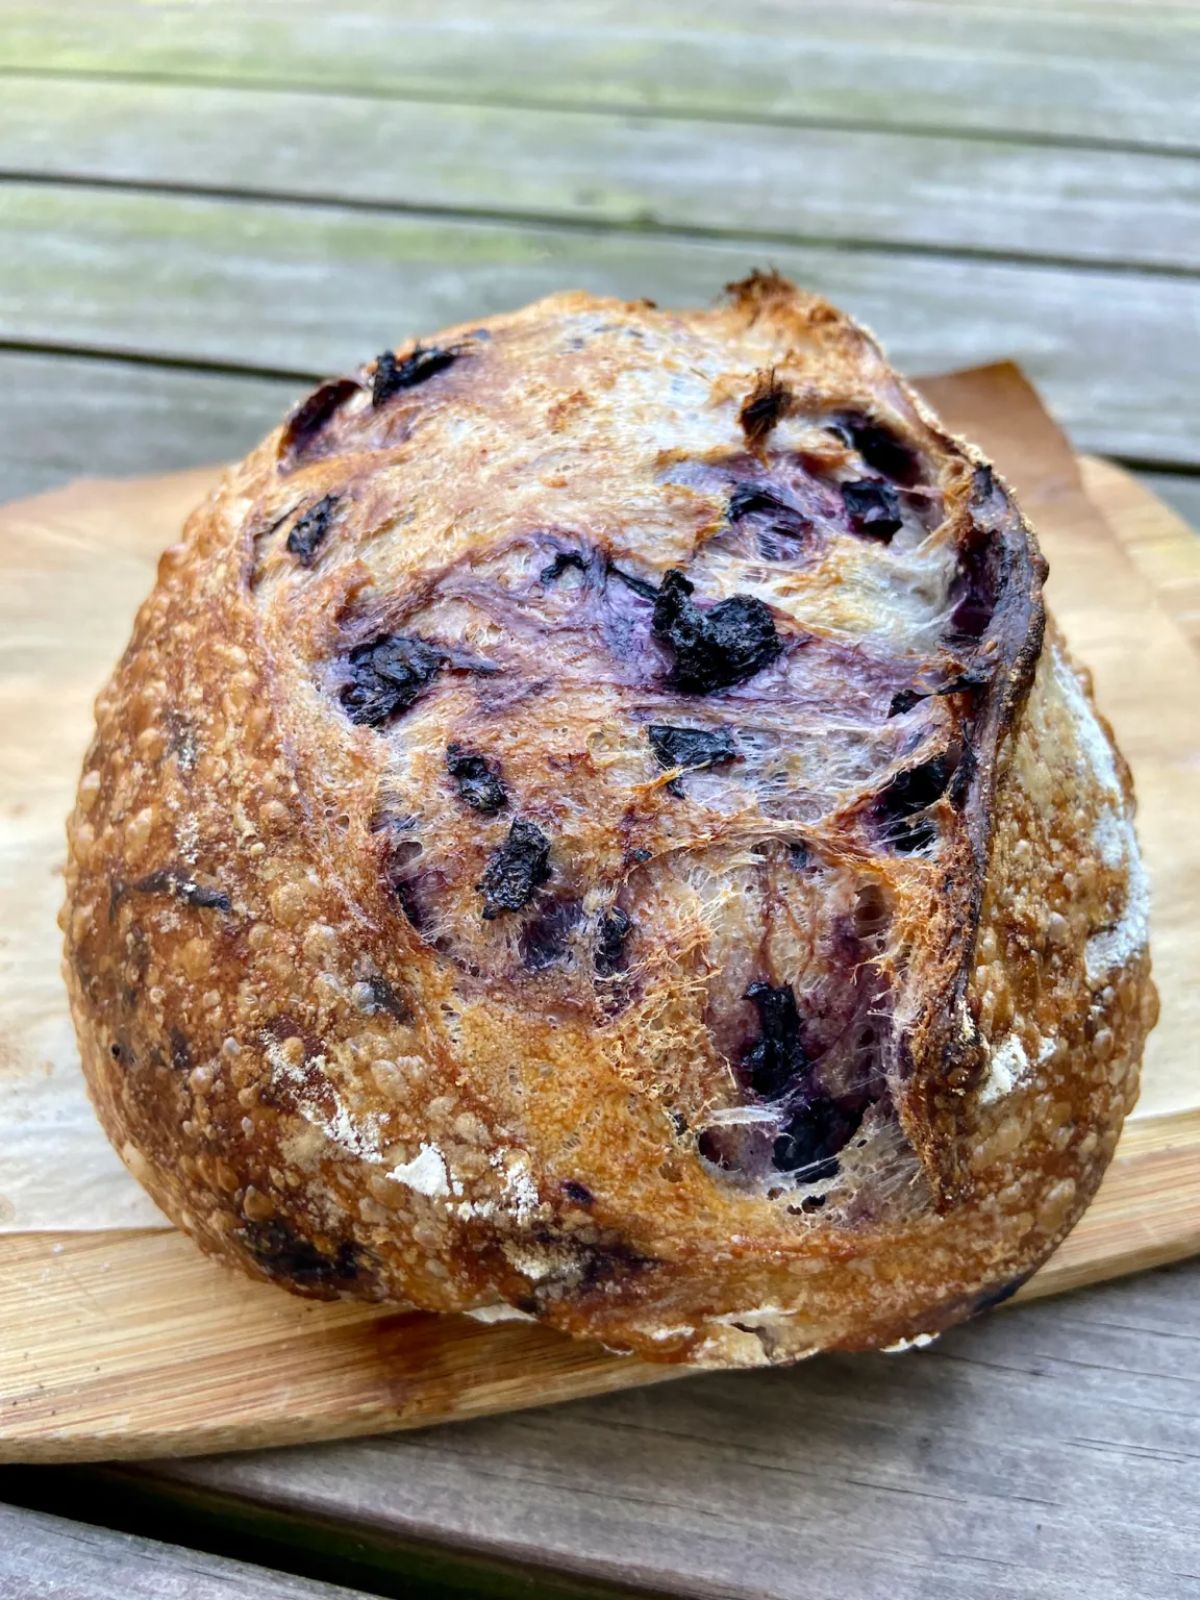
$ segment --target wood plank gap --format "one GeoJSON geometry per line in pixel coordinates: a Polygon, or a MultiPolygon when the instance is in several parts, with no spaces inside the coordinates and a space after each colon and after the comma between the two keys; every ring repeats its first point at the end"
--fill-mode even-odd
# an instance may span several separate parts
{"type": "Polygon", "coordinates": [[[1127,455],[1121,452],[1108,452],[1104,458],[1117,464],[1130,471],[1160,473],[1193,480],[1200,479],[1200,463],[1176,461],[1168,457],[1155,457],[1147,455],[1127,455]]]}
{"type": "Polygon", "coordinates": [[[242,1600],[359,1600],[360,1591],[233,1559],[218,1546],[201,1551],[169,1542],[161,1521],[155,1527],[137,1531],[115,1530],[100,1526],[92,1519],[79,1520],[65,1496],[64,1501],[36,1511],[14,1505],[0,1505],[0,1595],[58,1600],[139,1600],[227,1600],[232,1593],[242,1600]]]}
{"type": "Polygon", "coordinates": [[[854,133],[885,133],[917,138],[946,139],[1048,149],[1073,149],[1139,154],[1194,160],[1200,153],[1200,146],[1030,130],[1017,132],[1010,126],[967,126],[795,113],[743,112],[736,116],[714,111],[700,103],[653,108],[639,102],[583,102],[551,95],[449,94],[412,85],[398,91],[336,78],[229,78],[209,73],[26,67],[0,64],[0,79],[106,83],[160,87],[202,87],[249,94],[303,94],[321,98],[343,98],[390,103],[408,103],[591,116],[609,115],[616,119],[634,118],[648,122],[699,122],[714,126],[810,129],[854,133]]]}
{"type": "Polygon", "coordinates": [[[179,356],[120,347],[90,346],[6,337],[0,337],[0,352],[41,356],[70,361],[118,362],[123,364],[248,379],[269,379],[306,384],[315,384],[328,375],[314,370],[286,368],[203,358],[179,356]]]}
{"type": "Polygon", "coordinates": [[[59,1514],[66,1505],[83,1524],[156,1540],[169,1539],[180,1547],[233,1560],[253,1568],[294,1575],[311,1583],[333,1583],[382,1600],[459,1600],[468,1595],[483,1600],[526,1600],[536,1586],[537,1600],[613,1600],[636,1595],[641,1600],[668,1600],[668,1592],[657,1585],[633,1587],[567,1571],[551,1558],[536,1566],[515,1560],[499,1541],[456,1539],[451,1544],[433,1522],[415,1523],[402,1529],[373,1527],[368,1520],[337,1516],[250,1494],[241,1494],[162,1475],[160,1469],[137,1465],[29,1470],[0,1469],[0,1491],[9,1503],[38,1512],[59,1514]]]}
{"type": "Polygon", "coordinates": [[[697,224],[676,225],[649,219],[637,222],[609,220],[594,216],[576,217],[560,212],[542,212],[478,206],[441,206],[269,189],[246,188],[232,189],[179,182],[106,178],[94,175],[46,174],[0,167],[0,184],[22,187],[205,200],[241,206],[256,205],[304,208],[336,213],[514,226],[538,231],[703,243],[760,245],[810,249],[828,253],[896,257],[1075,272],[1095,277],[1127,277],[1148,280],[1200,281],[1200,270],[1163,263],[1134,263],[1111,258],[1086,258],[1027,251],[1003,251],[985,247],[928,245],[910,241],[826,236],[777,230],[725,229],[697,224]]]}

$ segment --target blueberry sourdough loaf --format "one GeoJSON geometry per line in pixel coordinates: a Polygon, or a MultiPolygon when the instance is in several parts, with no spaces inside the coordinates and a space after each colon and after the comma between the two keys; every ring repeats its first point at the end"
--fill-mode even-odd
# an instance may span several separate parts
{"type": "Polygon", "coordinates": [[[774,275],[755,274],[715,310],[672,312],[569,293],[405,347],[319,388],[197,510],[162,565],[98,715],[70,829],[65,968],[87,1076],[106,1131],[157,1203],[209,1253],[296,1292],[498,1317],[523,1315],[646,1357],[719,1366],[790,1361],[822,1348],[882,1347],[942,1328],[1008,1296],[1064,1237],[1093,1194],[1137,1090],[1139,1057],[1155,1012],[1129,774],[1041,601],[1045,562],[1011,495],[975,449],[948,435],[852,320],[774,275]]]}

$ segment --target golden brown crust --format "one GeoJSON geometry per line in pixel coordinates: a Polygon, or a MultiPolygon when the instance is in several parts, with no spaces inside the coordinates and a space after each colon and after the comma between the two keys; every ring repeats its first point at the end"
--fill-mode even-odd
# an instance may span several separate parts
{"type": "Polygon", "coordinates": [[[453,1310],[501,1307],[659,1359],[747,1365],[904,1340],[945,1326],[1017,1286],[1074,1223],[1098,1182],[1130,1103],[1153,1006],[1129,777],[1040,603],[1044,563],[1009,494],[974,450],[945,434],[849,318],[771,275],[755,275],[719,310],[677,314],[570,293],[384,358],[317,391],[193,515],[139,615],[131,644],[102,697],[70,832],[65,965],[88,1081],[106,1131],[158,1202],[211,1253],[297,1290],[453,1310]]]}

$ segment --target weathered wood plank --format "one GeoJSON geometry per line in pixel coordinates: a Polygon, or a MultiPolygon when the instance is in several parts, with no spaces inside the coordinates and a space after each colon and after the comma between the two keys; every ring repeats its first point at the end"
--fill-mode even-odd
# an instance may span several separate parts
{"type": "Polygon", "coordinates": [[[1053,150],[1015,141],[681,120],[276,92],[241,88],[10,78],[3,83],[0,169],[18,173],[356,200],[376,204],[523,215],[826,241],[877,242],[899,246],[1200,269],[1200,166],[1176,156],[1071,147],[1053,150]],[[247,162],[248,129],[253,129],[254,160],[247,162]]]}
{"type": "Polygon", "coordinates": [[[706,1377],[558,1408],[354,1444],[155,1466],[155,1476],[305,1520],[321,1516],[401,1541],[437,1539],[465,1550],[589,1578],[701,1596],[854,1596],[854,1600],[1179,1600],[1200,1594],[1196,1563],[1197,1461],[1200,1457],[1200,1262],[982,1320],[908,1356],[822,1357],[790,1371],[706,1377]]]}
{"type": "Polygon", "coordinates": [[[354,1590],[276,1572],[186,1548],[7,1505],[0,1505],[0,1597],[12,1600],[207,1600],[351,1600],[354,1590]]]}
{"type": "Polygon", "coordinates": [[[1200,145],[1200,96],[1195,95],[1199,38],[1195,10],[1168,4],[962,4],[955,0],[827,0],[799,7],[791,0],[643,0],[640,4],[576,0],[568,7],[537,7],[520,0],[357,0],[337,6],[210,0],[200,7],[89,0],[6,0],[0,11],[0,65],[342,87],[386,95],[417,92],[441,97],[800,120],[999,132],[1195,148],[1200,145]]]}
{"type": "Polygon", "coordinates": [[[115,361],[98,361],[35,353],[0,351],[0,501],[9,501],[82,477],[121,477],[164,472],[240,457],[280,419],[302,388],[298,383],[115,361]]]}
{"type": "Polygon", "coordinates": [[[392,341],[571,286],[674,303],[707,302],[729,280],[768,262],[838,300],[876,328],[903,369],[937,371],[1012,356],[1034,378],[1080,447],[1172,463],[1200,463],[1200,393],[1194,381],[1194,347],[1200,320],[1200,281],[1118,272],[900,256],[883,251],[739,244],[562,227],[517,227],[420,215],[393,217],[323,206],[263,203],[13,183],[2,190],[8,247],[0,258],[0,338],[316,372],[343,368],[392,341]]]}

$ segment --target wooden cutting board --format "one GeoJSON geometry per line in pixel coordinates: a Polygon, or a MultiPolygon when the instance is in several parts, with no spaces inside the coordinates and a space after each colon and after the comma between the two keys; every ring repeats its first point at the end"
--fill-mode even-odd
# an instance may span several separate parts
{"type": "MultiPolygon", "coordinates": [[[[471,1321],[302,1302],[205,1260],[184,1237],[165,1229],[0,1233],[0,1461],[80,1460],[195,1453],[324,1439],[425,1424],[655,1382],[684,1373],[614,1356],[527,1324],[481,1325],[471,1321]]],[[[1074,458],[1015,367],[997,367],[929,382],[925,387],[950,422],[981,442],[1015,484],[1052,561],[1050,600],[1078,654],[1093,668],[1100,700],[1134,769],[1140,801],[1140,830],[1155,893],[1153,948],[1164,1013],[1148,1050],[1143,1107],[1130,1122],[1098,1197],[1073,1234],[1017,1299],[1053,1293],[1200,1252],[1200,1008],[1195,927],[1200,898],[1200,662],[1179,619],[1193,615],[1200,590],[1200,542],[1175,515],[1117,467],[1074,458]]],[[[32,671],[9,654],[0,660],[0,730],[5,757],[18,763],[21,787],[4,825],[70,791],[81,751],[76,730],[98,684],[88,651],[70,642],[100,638],[110,659],[128,631],[127,590],[148,587],[153,561],[214,475],[206,471],[157,479],[80,484],[0,511],[0,630],[19,615],[61,646],[58,668],[32,671]]],[[[19,927],[47,905],[45,850],[7,850],[0,880],[0,939],[18,953],[0,963],[0,1067],[27,1043],[34,1014],[62,1006],[57,976],[43,957],[21,966],[19,927]]]]}

